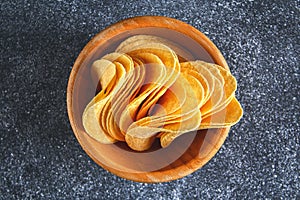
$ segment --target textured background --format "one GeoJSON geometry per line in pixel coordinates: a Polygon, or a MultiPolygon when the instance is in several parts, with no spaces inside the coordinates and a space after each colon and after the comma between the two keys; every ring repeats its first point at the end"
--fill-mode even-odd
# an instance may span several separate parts
{"type": "Polygon", "coordinates": [[[248,198],[279,197],[291,199],[299,198],[299,170],[300,111],[299,50],[300,46],[299,27],[299,1],[240,1],[187,1],[155,0],[133,1],[129,3],[124,0],[116,1],[46,1],[24,1],[1,1],[0,10],[0,61],[1,65],[0,130],[0,199],[17,198],[53,198],[74,197],[145,199],[232,198],[248,198]],[[240,123],[233,127],[224,145],[214,158],[200,170],[182,179],[168,183],[158,184],[145,184],[128,181],[117,177],[99,167],[84,153],[72,132],[66,110],[66,89],[68,77],[75,59],[87,42],[97,33],[109,25],[119,20],[138,15],[162,15],[177,18],[192,25],[203,32],[220,48],[239,83],[237,97],[243,106],[245,113],[240,123]]]}

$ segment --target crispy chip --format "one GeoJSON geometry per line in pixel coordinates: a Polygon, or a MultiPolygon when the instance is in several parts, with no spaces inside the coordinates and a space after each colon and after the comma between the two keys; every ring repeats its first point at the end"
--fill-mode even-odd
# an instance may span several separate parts
{"type": "Polygon", "coordinates": [[[100,84],[102,90],[87,104],[82,117],[83,125],[88,135],[102,143],[109,144],[119,141],[126,142],[129,147],[137,151],[143,151],[150,148],[155,138],[159,138],[162,147],[166,147],[174,140],[183,134],[201,129],[220,128],[231,126],[237,123],[243,115],[243,109],[235,97],[237,86],[236,80],[229,71],[218,65],[198,60],[194,61],[192,55],[180,45],[166,39],[155,36],[145,35],[136,35],[128,38],[117,47],[116,52],[110,53],[95,61],[91,67],[91,73],[94,84],[100,84]]]}
{"type": "Polygon", "coordinates": [[[190,52],[186,49],[180,45],[173,42],[167,39],[151,35],[137,35],[130,37],[121,43],[116,50],[116,52],[122,52],[126,53],[131,51],[133,47],[134,48],[148,43],[154,43],[152,42],[164,44],[169,47],[176,53],[178,57],[180,62],[182,62],[190,60],[194,60],[194,58],[190,52]]]}
{"type": "Polygon", "coordinates": [[[226,127],[231,126],[235,124],[239,121],[243,114],[243,110],[241,106],[235,97],[234,97],[226,107],[222,110],[202,120],[201,123],[199,127],[199,129],[218,128],[226,127]]]}

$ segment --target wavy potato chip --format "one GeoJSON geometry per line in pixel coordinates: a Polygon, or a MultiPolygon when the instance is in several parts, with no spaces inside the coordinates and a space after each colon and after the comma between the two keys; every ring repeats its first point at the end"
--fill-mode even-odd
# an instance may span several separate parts
{"type": "Polygon", "coordinates": [[[150,35],[136,35],[131,37],[130,37],[121,43],[116,50],[116,52],[122,52],[126,53],[131,51],[133,47],[134,48],[148,43],[160,43],[165,45],[172,49],[177,55],[180,62],[182,62],[190,60],[194,60],[194,58],[190,52],[186,49],[180,45],[173,42],[167,39],[161,37],[150,35]]]}
{"type": "Polygon", "coordinates": [[[187,132],[192,131],[197,129],[200,121],[201,121],[201,116],[200,112],[194,112],[196,113],[192,115],[191,120],[192,124],[188,121],[179,122],[172,124],[167,125],[163,128],[147,126],[136,126],[133,128],[129,128],[125,138],[128,145],[130,147],[135,150],[139,151],[143,151],[148,149],[152,144],[154,140],[156,138],[155,135],[159,134],[157,133],[162,133],[161,139],[161,143],[162,147],[166,147],[168,145],[177,137],[187,132]]]}
{"type": "Polygon", "coordinates": [[[107,86],[110,82],[114,78],[116,74],[116,70],[115,66],[112,62],[102,59],[94,62],[91,69],[92,78],[94,83],[96,83],[100,82],[101,89],[102,88],[106,88],[107,86]]]}
{"type": "Polygon", "coordinates": [[[90,69],[94,84],[100,84],[102,90],[87,104],[82,117],[83,125],[88,135],[102,143],[109,144],[119,141],[126,142],[129,147],[137,151],[143,151],[149,149],[156,138],[158,138],[162,147],[166,147],[174,140],[184,134],[201,129],[218,128],[231,126],[237,123],[242,116],[243,112],[242,108],[235,97],[237,86],[236,80],[229,71],[217,65],[198,60],[194,61],[190,52],[173,42],[156,36],[144,35],[131,36],[121,43],[114,52],[106,55],[94,62],[90,69]]]}
{"type": "Polygon", "coordinates": [[[182,87],[174,88],[172,96],[167,96],[171,93],[166,93],[160,98],[158,103],[153,106],[156,106],[158,111],[150,114],[148,118],[144,118],[136,121],[141,125],[149,124],[149,118],[151,121],[151,126],[157,126],[157,127],[172,123],[180,122],[187,119],[191,118],[190,114],[194,112],[199,110],[197,98],[192,87],[189,83],[184,77],[185,76],[180,75],[180,77],[175,81],[174,86],[177,82],[177,86],[178,85],[182,84],[182,87]],[[180,100],[178,99],[182,96],[182,92],[186,98],[182,99],[180,103],[182,105],[179,107],[175,107],[175,103],[180,100]],[[175,97],[175,99],[170,99],[175,97]],[[179,95],[180,96],[174,96],[179,95]]]}
{"type": "Polygon", "coordinates": [[[145,88],[142,93],[140,93],[138,97],[134,99],[129,104],[123,113],[120,120],[120,127],[122,131],[126,132],[129,125],[130,119],[135,119],[137,114],[139,114],[137,117],[139,118],[145,115],[149,109],[152,104],[156,103],[159,98],[165,93],[166,89],[172,85],[176,79],[179,73],[179,64],[176,56],[174,52],[169,48],[164,45],[157,43],[151,43],[138,46],[127,54],[142,59],[148,64],[146,67],[146,73],[148,78],[144,84],[145,88]],[[150,59],[150,55],[155,54],[158,56],[150,59]],[[145,58],[145,54],[147,55],[148,52],[148,59],[145,58]],[[138,108],[140,108],[140,112],[138,113],[138,108]]]}
{"type": "Polygon", "coordinates": [[[141,63],[137,63],[140,61],[135,61],[135,68],[130,79],[135,81],[128,87],[129,86],[125,84],[121,87],[125,90],[126,98],[121,99],[119,106],[116,113],[120,113],[117,117],[117,122],[120,129],[122,133],[125,133],[128,127],[134,120],[138,107],[138,100],[134,100],[136,99],[135,97],[132,101],[133,95],[137,94],[136,90],[139,90],[144,80],[146,71],[144,67],[141,63]]]}
{"type": "Polygon", "coordinates": [[[179,81],[175,81],[173,85],[169,88],[166,91],[159,99],[156,104],[151,105],[149,109],[148,114],[149,116],[162,117],[167,115],[168,114],[172,114],[180,109],[183,105],[186,100],[187,97],[185,87],[183,82],[179,81]]]}
{"type": "Polygon", "coordinates": [[[115,142],[116,140],[107,135],[99,122],[99,118],[103,108],[105,105],[109,100],[111,96],[110,90],[115,86],[116,76],[110,77],[109,83],[108,80],[101,82],[104,78],[107,69],[111,69],[112,71],[112,72],[116,72],[116,68],[112,69],[115,66],[112,62],[100,60],[95,62],[98,62],[92,66],[92,70],[98,75],[100,75],[100,81],[102,89],[101,92],[96,95],[90,102],[86,107],[83,113],[82,122],[83,120],[83,125],[87,133],[92,137],[101,142],[106,144],[115,142]],[[98,67],[100,63],[103,63],[103,66],[104,70],[99,67],[98,67]]]}
{"type": "Polygon", "coordinates": [[[237,84],[236,80],[230,73],[230,72],[219,66],[217,66],[220,72],[223,77],[224,81],[225,81],[223,87],[224,94],[222,102],[219,103],[218,106],[216,106],[212,112],[208,113],[206,113],[203,117],[203,119],[225,108],[231,101],[234,97],[235,92],[237,88],[237,84]]]}
{"type": "Polygon", "coordinates": [[[100,59],[108,60],[112,62],[117,62],[121,64],[124,68],[126,72],[128,72],[132,70],[133,70],[134,66],[134,65],[133,61],[131,57],[125,54],[113,52],[114,53],[107,54],[100,59]]]}
{"type": "MultiPolygon", "coordinates": [[[[102,123],[106,123],[106,127],[105,127],[109,135],[119,141],[125,141],[124,135],[121,132],[119,128],[116,124],[115,119],[115,115],[112,110],[111,107],[111,101],[107,103],[107,107],[106,105],[102,112],[107,113],[106,117],[104,114],[101,118],[102,118],[102,123]]],[[[120,63],[115,61],[114,63],[116,66],[116,68],[120,70],[120,76],[125,76],[126,70],[124,66],[120,63]]]]}
{"type": "MultiPolygon", "coordinates": [[[[207,84],[207,91],[208,89],[206,96],[204,100],[204,103],[206,103],[211,96],[214,90],[215,86],[215,79],[212,73],[206,68],[201,66],[195,62],[183,62],[185,63],[180,63],[182,69],[185,70],[193,71],[193,72],[198,74],[202,76],[207,84]]],[[[204,85],[203,86],[204,88],[204,85]]]]}
{"type": "MultiPolygon", "coordinates": [[[[165,100],[160,103],[158,107],[159,111],[154,113],[150,116],[148,118],[144,118],[133,123],[129,128],[127,132],[128,137],[126,137],[126,141],[132,149],[137,150],[146,150],[141,147],[148,147],[155,137],[157,132],[152,132],[154,128],[159,128],[154,130],[160,130],[160,132],[166,132],[165,135],[169,135],[169,131],[173,135],[179,136],[184,132],[191,131],[198,128],[199,124],[201,120],[201,114],[198,106],[199,104],[198,100],[199,96],[195,90],[197,90],[200,83],[191,77],[185,77],[184,75],[180,75],[178,79],[177,78],[175,82],[183,84],[186,88],[183,88],[186,93],[186,98],[182,105],[179,109],[174,109],[174,101],[170,101],[169,93],[165,93],[163,96],[165,100]],[[140,138],[141,134],[131,130],[132,129],[136,129],[139,127],[148,127],[142,129],[145,133],[142,134],[142,139],[140,138]],[[134,143],[128,140],[140,141],[138,145],[133,145],[134,143]],[[143,136],[145,135],[149,136],[146,138],[143,136]],[[147,133],[148,129],[151,133],[147,133]]],[[[174,90],[175,95],[182,92],[179,90],[174,90]]],[[[175,101],[177,100],[175,97],[175,101]]],[[[141,130],[141,128],[137,129],[141,130]]],[[[159,99],[162,100],[163,98],[159,99]]],[[[174,136],[173,139],[176,137],[174,136]]]]}
{"type": "Polygon", "coordinates": [[[221,128],[231,126],[235,124],[239,121],[243,114],[243,110],[241,106],[235,97],[233,97],[229,104],[222,110],[202,120],[200,125],[199,128],[200,129],[215,128],[221,128]]]}
{"type": "Polygon", "coordinates": [[[196,79],[200,84],[199,88],[201,91],[202,95],[203,96],[199,97],[199,107],[202,107],[210,97],[209,84],[208,82],[202,75],[191,69],[189,69],[182,67],[181,69],[181,73],[183,74],[187,74],[187,75],[196,79]]]}

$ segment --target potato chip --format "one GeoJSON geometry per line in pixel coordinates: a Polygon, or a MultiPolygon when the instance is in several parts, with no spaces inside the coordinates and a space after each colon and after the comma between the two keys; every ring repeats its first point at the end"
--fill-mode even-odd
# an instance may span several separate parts
{"type": "Polygon", "coordinates": [[[241,106],[235,97],[234,97],[226,107],[222,110],[202,120],[200,125],[199,128],[200,129],[215,128],[221,128],[231,126],[235,124],[239,121],[243,114],[243,110],[241,106]]]}
{"type": "MultiPolygon", "coordinates": [[[[124,136],[121,132],[119,128],[116,124],[115,118],[115,114],[112,111],[111,106],[111,102],[112,101],[108,102],[102,112],[105,113],[107,113],[107,116],[102,116],[102,122],[102,123],[106,123],[106,125],[105,127],[107,131],[112,138],[114,138],[119,141],[125,141],[125,137],[124,136]],[[103,121],[104,118],[105,121],[103,121]]],[[[117,69],[120,69],[122,72],[121,76],[126,73],[125,68],[122,64],[118,62],[114,62],[114,65],[115,63],[117,69]]]]}
{"type": "Polygon", "coordinates": [[[165,147],[171,143],[174,139],[183,134],[190,131],[197,130],[200,122],[201,120],[201,116],[200,112],[194,112],[191,116],[190,121],[188,120],[167,125],[162,128],[158,127],[146,126],[135,125],[134,127],[129,127],[128,131],[125,137],[127,144],[133,149],[139,151],[143,151],[147,149],[151,146],[153,141],[154,141],[155,137],[158,133],[162,133],[161,139],[161,143],[162,147],[165,147]]]}
{"type": "Polygon", "coordinates": [[[105,60],[101,59],[94,62],[91,69],[92,78],[94,83],[96,83],[100,82],[101,88],[106,88],[110,81],[114,78],[116,74],[116,70],[114,65],[112,62],[105,60]]]}
{"type": "MultiPolygon", "coordinates": [[[[128,141],[131,145],[130,147],[136,150],[146,150],[141,147],[146,147],[150,145],[151,142],[158,132],[153,131],[153,128],[159,128],[154,130],[160,130],[166,133],[161,137],[166,138],[175,138],[185,132],[197,129],[201,120],[201,114],[198,106],[199,104],[198,99],[199,97],[195,91],[200,83],[194,82],[197,80],[190,77],[187,79],[182,75],[175,81],[177,82],[184,83],[187,89],[185,90],[186,94],[185,100],[180,109],[176,113],[172,107],[175,101],[169,101],[169,97],[165,98],[167,101],[163,101],[159,107],[164,111],[157,112],[152,114],[151,117],[145,118],[133,123],[130,127],[127,132],[126,143],[128,139],[129,140],[138,141],[138,145],[134,145],[133,141],[128,141]],[[137,133],[136,131],[132,131],[131,129],[143,130],[142,138],[140,138],[141,133],[137,133]],[[143,137],[147,134],[147,138],[143,137]],[[142,129],[138,127],[145,127],[142,129]],[[171,134],[172,137],[167,135],[171,134]],[[151,133],[146,132],[150,131],[151,133]],[[163,115],[160,114],[163,113],[163,115]]],[[[173,91],[176,93],[180,93],[182,91],[173,91]]],[[[166,92],[165,95],[169,95],[166,92]]],[[[168,141],[169,144],[172,141],[168,141]]]]}
{"type": "Polygon", "coordinates": [[[215,107],[214,111],[203,116],[203,119],[210,115],[215,113],[225,108],[230,102],[234,96],[234,94],[237,88],[237,84],[236,79],[232,76],[230,72],[222,67],[217,65],[215,65],[218,69],[223,77],[224,81],[223,91],[224,91],[223,101],[216,107],[215,107]]]}
{"type": "MultiPolygon", "coordinates": [[[[186,92],[185,87],[183,82],[179,81],[175,81],[173,85],[169,88],[167,90],[164,94],[157,102],[157,103],[152,105],[149,109],[148,114],[150,116],[164,116],[168,113],[171,114],[179,110],[183,105],[186,100],[186,92]]],[[[137,120],[141,119],[137,117],[137,120]]]]}
{"type": "Polygon", "coordinates": [[[172,126],[168,125],[165,127],[163,128],[169,129],[171,126],[171,130],[175,129],[178,129],[178,126],[180,126],[179,131],[175,132],[163,132],[160,137],[160,142],[162,147],[166,147],[175,139],[185,133],[197,130],[200,122],[201,122],[201,113],[199,112],[195,112],[190,119],[186,120],[179,124],[180,123],[173,124],[172,126]]]}
{"type": "MultiPolygon", "coordinates": [[[[145,115],[151,106],[151,105],[155,104],[158,100],[174,82],[179,75],[180,66],[176,54],[169,48],[167,46],[156,43],[149,43],[151,44],[137,46],[139,47],[136,48],[145,48],[144,51],[147,51],[157,55],[162,62],[165,67],[166,71],[166,74],[163,80],[159,81],[154,84],[160,84],[147,98],[143,103],[138,114],[137,119],[139,119],[145,115]]],[[[132,51],[134,52],[129,52],[129,54],[134,56],[138,56],[142,53],[140,51],[136,52],[137,50],[132,51]]]]}
{"type": "MultiPolygon", "coordinates": [[[[156,105],[158,111],[151,114],[150,119],[151,117],[151,124],[154,126],[160,126],[164,125],[168,123],[172,123],[179,122],[186,119],[188,119],[192,116],[190,114],[195,111],[199,111],[198,102],[197,96],[196,96],[194,91],[196,88],[191,86],[190,81],[192,80],[187,80],[182,74],[176,80],[174,84],[178,86],[181,85],[181,87],[170,87],[173,92],[173,96],[167,96],[171,93],[166,93],[160,98],[158,103],[156,105]],[[180,107],[176,108],[176,102],[182,96],[183,92],[185,97],[184,101],[180,102],[180,107]]],[[[144,125],[143,123],[139,122],[140,125],[144,125]]],[[[146,119],[146,123],[150,123],[147,121],[146,119]]]]}
{"type": "MultiPolygon", "coordinates": [[[[144,80],[146,71],[144,67],[141,62],[136,60],[135,63],[134,61],[136,67],[135,68],[132,72],[132,76],[129,77],[129,80],[135,80],[130,84],[125,85],[127,84],[122,85],[121,89],[122,93],[121,93],[123,98],[118,99],[117,98],[115,102],[113,99],[113,104],[115,105],[115,109],[113,109],[113,113],[115,114],[115,120],[120,129],[122,133],[125,133],[128,126],[128,124],[132,123],[134,119],[135,109],[138,109],[134,106],[138,105],[134,103],[131,103],[131,100],[134,94],[137,94],[136,90],[139,90],[144,80]],[[131,107],[128,106],[131,105],[131,107]]],[[[118,92],[115,94],[119,94],[118,92]]]]}
{"type": "Polygon", "coordinates": [[[101,110],[102,112],[102,107],[106,104],[109,98],[110,97],[105,97],[105,98],[93,105],[84,111],[83,116],[83,125],[88,135],[100,142],[106,144],[108,144],[116,142],[116,140],[108,135],[107,134],[100,125],[99,120],[101,110]]]}
{"type": "MultiPolygon", "coordinates": [[[[215,84],[215,79],[212,73],[206,68],[201,66],[195,62],[182,62],[184,63],[180,63],[182,69],[185,70],[193,70],[193,72],[196,72],[204,78],[207,84],[207,89],[208,91],[203,103],[206,103],[207,101],[211,96],[214,90],[215,84]]],[[[204,85],[203,86],[204,88],[204,85]]]]}
{"type": "Polygon", "coordinates": [[[134,65],[133,61],[131,57],[125,54],[118,53],[114,52],[115,53],[111,53],[106,55],[101,58],[101,59],[108,60],[112,62],[117,62],[121,64],[124,68],[126,72],[128,72],[132,70],[133,70],[134,66],[134,65]]]}
{"type": "Polygon", "coordinates": [[[194,77],[200,84],[199,88],[202,92],[202,96],[200,97],[199,98],[199,107],[202,107],[210,97],[209,84],[208,82],[202,75],[191,69],[189,69],[182,67],[181,69],[181,73],[184,74],[186,74],[191,77],[194,77]]]}
{"type": "Polygon", "coordinates": [[[105,60],[99,60],[94,62],[92,66],[92,72],[97,74],[101,77],[99,77],[102,89],[100,93],[95,96],[86,107],[83,114],[83,125],[86,131],[90,136],[99,141],[106,144],[115,142],[116,140],[108,135],[107,130],[101,125],[104,123],[99,123],[100,116],[102,111],[104,107],[109,101],[112,95],[111,91],[116,85],[124,74],[125,74],[121,67],[116,67],[116,65],[109,61],[105,60]],[[111,73],[116,75],[112,77],[106,75],[110,69],[111,73]],[[108,83],[108,79],[104,76],[110,77],[110,82],[108,83]],[[102,70],[101,66],[105,69],[107,70],[102,70]],[[101,80],[105,80],[102,83],[101,80]],[[99,70],[100,72],[96,71],[99,70]]]}
{"type": "Polygon", "coordinates": [[[82,117],[83,125],[88,135],[102,143],[109,144],[119,141],[126,142],[129,147],[137,151],[143,151],[150,148],[155,138],[159,138],[162,147],[166,147],[183,134],[202,129],[227,127],[236,124],[242,116],[243,111],[241,106],[235,97],[237,86],[236,80],[228,70],[214,64],[198,60],[193,61],[192,54],[174,42],[156,36],[144,35],[136,35],[128,38],[117,47],[116,52],[105,55],[100,59],[94,62],[91,68],[93,82],[101,85],[101,91],[87,104],[82,117]]]}
{"type": "Polygon", "coordinates": [[[186,49],[180,45],[173,42],[169,40],[164,38],[151,35],[136,35],[130,37],[121,43],[116,50],[116,52],[122,52],[126,53],[131,51],[133,47],[134,48],[148,43],[160,43],[165,45],[172,49],[177,55],[179,59],[180,62],[182,62],[190,60],[194,60],[194,58],[190,52],[186,49]]]}
{"type": "Polygon", "coordinates": [[[177,77],[179,73],[179,64],[176,56],[172,50],[165,46],[160,44],[154,43],[142,45],[136,48],[143,48],[141,49],[135,49],[127,54],[136,57],[140,57],[148,53],[149,59],[151,54],[156,54],[159,58],[159,62],[155,56],[151,60],[151,62],[157,62],[159,63],[148,63],[155,66],[153,67],[144,65],[146,68],[146,73],[148,78],[146,83],[144,83],[147,89],[145,90],[136,98],[129,104],[123,113],[120,120],[120,126],[121,130],[125,132],[130,124],[129,123],[131,119],[135,119],[139,108],[141,111],[139,117],[146,114],[146,112],[152,104],[156,102],[169,86],[173,84],[177,77]],[[164,65],[160,65],[162,61],[164,65]],[[163,73],[165,70],[166,74],[163,73]]]}
{"type": "Polygon", "coordinates": [[[130,102],[127,104],[122,113],[120,119],[120,127],[123,132],[126,132],[128,127],[135,119],[139,108],[144,100],[148,97],[151,92],[156,89],[159,85],[156,85],[152,84],[151,86],[136,98],[135,98],[130,102]]]}
{"type": "Polygon", "coordinates": [[[94,73],[95,73],[100,76],[99,79],[100,79],[101,87],[103,87],[100,93],[97,94],[90,102],[86,107],[83,114],[83,125],[86,131],[90,136],[99,141],[106,144],[115,142],[115,139],[107,135],[101,126],[101,123],[99,123],[99,119],[102,109],[108,101],[111,95],[111,93],[109,93],[110,89],[114,87],[115,81],[115,76],[111,77],[110,78],[109,83],[107,83],[108,81],[105,76],[106,70],[110,69],[115,75],[116,70],[114,64],[108,61],[100,60],[98,60],[92,67],[94,73]],[[104,70],[97,66],[102,66],[103,62],[103,66],[104,70]]]}

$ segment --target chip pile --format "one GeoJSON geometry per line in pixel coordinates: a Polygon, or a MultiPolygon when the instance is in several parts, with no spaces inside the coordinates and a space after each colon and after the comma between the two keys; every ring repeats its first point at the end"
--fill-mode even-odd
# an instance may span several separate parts
{"type": "Polygon", "coordinates": [[[101,84],[101,91],[87,104],[82,117],[83,125],[88,135],[101,143],[109,144],[124,140],[131,149],[139,151],[143,151],[150,148],[155,138],[159,138],[162,147],[166,147],[176,138],[185,133],[202,129],[217,128],[232,126],[240,120],[243,112],[241,107],[235,96],[237,85],[236,80],[229,71],[218,65],[200,61],[186,61],[193,57],[173,42],[159,37],[146,35],[137,35],[129,38],[120,44],[114,52],[106,55],[94,62],[91,68],[91,73],[94,84],[101,84]]]}

